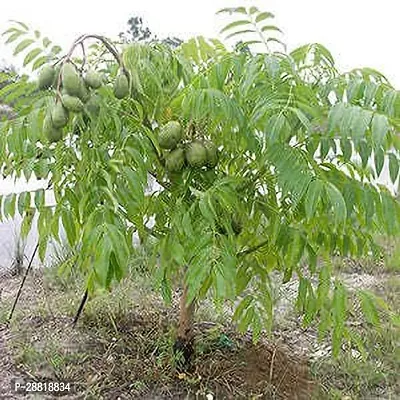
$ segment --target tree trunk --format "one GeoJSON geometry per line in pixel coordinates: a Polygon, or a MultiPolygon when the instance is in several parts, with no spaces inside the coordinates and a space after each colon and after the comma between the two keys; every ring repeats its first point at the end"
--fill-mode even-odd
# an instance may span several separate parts
{"type": "Polygon", "coordinates": [[[176,363],[178,369],[183,370],[187,370],[190,366],[191,361],[194,349],[193,320],[193,316],[195,309],[195,301],[192,301],[188,306],[187,301],[187,294],[188,290],[185,284],[180,300],[180,309],[178,330],[177,337],[174,344],[174,353],[177,358],[176,363]]]}

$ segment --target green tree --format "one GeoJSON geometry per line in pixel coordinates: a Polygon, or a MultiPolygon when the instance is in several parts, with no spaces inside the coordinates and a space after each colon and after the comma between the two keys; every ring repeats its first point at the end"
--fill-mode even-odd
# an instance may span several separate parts
{"type": "Polygon", "coordinates": [[[145,26],[141,17],[134,16],[129,19],[127,23],[128,27],[126,31],[119,34],[120,39],[124,42],[127,43],[138,41],[146,41],[159,42],[170,46],[171,47],[175,48],[181,45],[183,41],[176,37],[169,37],[162,39],[158,39],[157,35],[153,34],[149,27],[145,26]]]}
{"type": "MultiPolygon", "coordinates": [[[[79,248],[75,265],[86,274],[89,298],[97,287],[108,288],[124,276],[132,249],[132,235],[136,231],[143,242],[152,241],[159,261],[152,272],[167,302],[178,284],[182,289],[181,308],[176,345],[190,359],[192,340],[192,318],[197,304],[208,294],[218,302],[229,301],[235,305],[234,319],[242,332],[251,329],[256,340],[264,328],[270,329],[273,317],[272,276],[279,273],[285,282],[298,277],[299,287],[296,305],[306,324],[318,323],[321,338],[331,331],[335,355],[343,339],[352,337],[345,324],[348,305],[345,286],[333,276],[329,261],[333,254],[356,256],[380,250],[374,240],[376,233],[398,235],[400,227],[400,205],[387,189],[374,183],[388,158],[391,180],[396,183],[399,173],[400,95],[379,72],[367,68],[339,73],[330,52],[320,44],[305,45],[289,53],[282,50],[280,39],[267,35],[280,31],[271,24],[272,14],[249,8],[223,9],[236,17],[223,31],[229,37],[241,37],[246,50],[229,51],[221,41],[197,36],[174,49],[160,43],[131,43],[120,52],[107,38],[94,35],[80,36],[63,58],[51,52],[41,59],[47,47],[27,53],[25,63],[37,67],[42,61],[75,68],[72,78],[59,72],[52,87],[37,93],[28,81],[20,84],[29,95],[15,107],[19,117],[1,124],[0,145],[0,163],[18,176],[29,177],[39,157],[45,175],[51,182],[57,203],[54,210],[46,205],[43,191],[12,194],[2,199],[5,216],[12,215],[17,207],[25,216],[23,232],[28,232],[32,217],[29,198],[34,197],[40,237],[39,254],[43,258],[48,240],[59,236],[59,223],[63,224],[70,244],[79,248]],[[63,101],[64,90],[69,91],[89,68],[99,70],[104,75],[104,86],[89,91],[97,106],[85,97],[86,105],[82,112],[70,113],[67,125],[49,136],[49,113],[63,101]],[[157,181],[161,189],[151,195],[144,195],[149,176],[157,181]],[[124,82],[129,81],[129,96],[125,97],[124,82]],[[180,139],[176,121],[183,128],[183,135],[180,139]],[[214,144],[218,149],[218,158],[210,149],[214,144]],[[151,228],[148,222],[152,216],[155,222],[151,228]],[[89,46],[95,39],[101,44],[89,46]]],[[[29,29],[21,24],[8,29],[8,41],[17,43],[17,50],[38,43],[43,39],[32,39],[29,29]]],[[[370,316],[374,314],[372,301],[366,299],[363,307],[370,316]]],[[[16,84],[8,87],[9,94],[22,88],[16,84]]]]}
{"type": "MultiPolygon", "coordinates": [[[[10,84],[15,82],[18,79],[16,71],[14,67],[6,64],[0,65],[0,91],[4,88],[10,84]]],[[[6,104],[0,95],[0,120],[4,118],[13,118],[12,104],[6,104]]]]}

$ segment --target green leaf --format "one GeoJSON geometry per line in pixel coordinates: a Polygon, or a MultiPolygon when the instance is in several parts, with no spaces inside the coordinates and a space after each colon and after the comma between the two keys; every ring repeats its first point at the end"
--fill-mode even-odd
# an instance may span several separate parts
{"type": "Polygon", "coordinates": [[[278,27],[270,25],[265,25],[267,26],[263,26],[261,29],[262,32],[269,31],[276,31],[282,33],[282,32],[278,27]]]}
{"type": "Polygon", "coordinates": [[[111,224],[106,224],[106,235],[110,240],[112,247],[117,259],[119,265],[122,270],[125,270],[129,257],[129,249],[125,237],[116,226],[111,224]]]}
{"type": "Polygon", "coordinates": [[[43,38],[42,42],[44,47],[46,48],[52,43],[50,39],[46,37],[44,38],[43,38]]]}
{"type": "Polygon", "coordinates": [[[390,177],[392,182],[395,183],[399,173],[399,159],[393,153],[389,153],[389,167],[390,177]]]}
{"type": "Polygon", "coordinates": [[[7,219],[9,217],[14,218],[15,214],[16,195],[15,193],[11,193],[6,196],[4,200],[4,214],[7,219]]]}
{"type": "Polygon", "coordinates": [[[337,282],[335,287],[334,294],[332,302],[332,307],[333,327],[334,327],[332,339],[333,349],[333,355],[336,357],[339,353],[341,346],[342,340],[345,330],[345,322],[347,310],[347,296],[343,284],[337,282]]]}
{"type": "Polygon", "coordinates": [[[22,41],[16,46],[16,47],[13,54],[15,56],[17,55],[28,47],[35,42],[33,39],[26,39],[22,41]]]}
{"type": "Polygon", "coordinates": [[[389,130],[389,123],[387,117],[384,115],[379,114],[375,114],[372,121],[372,128],[371,126],[373,140],[378,144],[382,144],[389,130]]]}
{"type": "Polygon", "coordinates": [[[24,68],[26,66],[33,61],[36,57],[42,53],[42,50],[39,48],[35,48],[28,53],[24,59],[23,64],[24,68]]]}
{"type": "Polygon", "coordinates": [[[246,8],[244,7],[228,7],[230,8],[226,8],[220,9],[217,13],[217,14],[226,13],[232,14],[234,13],[247,14],[246,8]]]}
{"type": "Polygon", "coordinates": [[[373,297],[366,291],[359,291],[358,294],[361,303],[361,307],[364,315],[369,323],[375,326],[379,326],[380,324],[380,320],[379,316],[373,297]]]}
{"type": "Polygon", "coordinates": [[[296,108],[290,108],[292,107],[288,108],[295,114],[307,132],[311,130],[311,125],[310,121],[306,115],[300,109],[296,108]]]}
{"type": "Polygon", "coordinates": [[[274,14],[273,14],[269,12],[260,12],[255,19],[255,22],[258,23],[265,20],[269,18],[274,18],[274,14]]]}
{"type": "Polygon", "coordinates": [[[259,13],[260,12],[258,8],[254,6],[253,6],[251,7],[250,7],[248,12],[251,16],[252,15],[256,13],[259,13]]]}
{"type": "Polygon", "coordinates": [[[318,339],[321,340],[326,336],[326,334],[331,326],[331,322],[332,324],[330,309],[326,308],[328,307],[323,307],[320,312],[320,319],[318,327],[318,339]]]}
{"type": "Polygon", "coordinates": [[[362,162],[363,169],[364,168],[366,168],[369,158],[371,154],[372,149],[370,145],[364,140],[362,140],[359,144],[359,152],[362,162]]]}
{"type": "Polygon", "coordinates": [[[20,21],[15,20],[11,20],[9,21],[17,24],[21,27],[26,31],[30,30],[29,29],[28,25],[27,25],[24,23],[20,21]]]}
{"type": "Polygon", "coordinates": [[[317,310],[320,310],[323,306],[325,302],[329,299],[328,297],[330,289],[331,277],[331,272],[330,267],[326,262],[322,267],[319,274],[319,282],[317,290],[317,310]]]}
{"type": "Polygon", "coordinates": [[[345,104],[343,103],[338,103],[334,106],[333,106],[329,112],[328,117],[328,131],[331,132],[335,131],[338,127],[343,119],[346,109],[347,109],[345,104]]]}
{"type": "Polygon", "coordinates": [[[51,50],[51,53],[54,55],[56,55],[62,51],[62,48],[61,47],[57,45],[58,46],[53,46],[51,50]]]}
{"type": "Polygon", "coordinates": [[[35,192],[34,202],[37,209],[40,210],[45,204],[45,193],[44,189],[40,189],[35,192]]]}
{"type": "Polygon", "coordinates": [[[18,211],[21,216],[23,215],[24,211],[28,209],[30,207],[30,203],[31,197],[30,192],[23,192],[19,194],[18,199],[18,211]]]}
{"type": "Polygon", "coordinates": [[[75,245],[77,235],[76,228],[74,220],[72,213],[68,210],[64,208],[61,213],[62,220],[62,224],[66,232],[67,238],[70,245],[73,246],[75,245]]]}
{"type": "Polygon", "coordinates": [[[242,317],[244,312],[245,312],[252,302],[253,301],[253,297],[249,295],[242,299],[236,308],[232,318],[234,321],[238,321],[242,317]]]}
{"type": "Polygon", "coordinates": [[[375,149],[374,154],[374,158],[375,168],[377,173],[377,177],[379,177],[382,171],[384,165],[385,155],[383,150],[380,146],[379,148],[375,149]]]}
{"type": "Polygon", "coordinates": [[[297,310],[301,313],[304,313],[307,295],[308,284],[308,280],[302,277],[300,277],[299,284],[298,293],[296,302],[296,306],[297,310]]]}
{"type": "Polygon", "coordinates": [[[328,154],[329,152],[331,143],[329,138],[325,137],[322,137],[321,140],[321,145],[320,150],[321,148],[320,155],[321,159],[324,160],[328,154]]]}
{"type": "Polygon", "coordinates": [[[239,27],[237,26],[251,25],[251,22],[247,20],[237,20],[239,21],[235,21],[231,23],[230,23],[223,28],[220,32],[221,34],[225,32],[234,28],[239,27]]]}
{"type": "Polygon", "coordinates": [[[8,44],[13,42],[18,39],[21,35],[26,34],[26,32],[21,31],[17,31],[15,32],[9,36],[6,42],[4,43],[8,44]]]}
{"type": "Polygon", "coordinates": [[[337,189],[337,187],[330,182],[326,182],[325,187],[326,192],[329,200],[333,208],[334,214],[334,218],[335,216],[334,222],[336,225],[345,223],[347,217],[347,213],[346,204],[343,197],[342,193],[337,189]]]}
{"type": "Polygon", "coordinates": [[[32,69],[33,72],[48,62],[48,58],[46,56],[42,56],[42,57],[37,58],[33,64],[32,69]]]}
{"type": "Polygon", "coordinates": [[[24,33],[24,31],[22,31],[19,29],[15,27],[10,27],[10,28],[3,32],[2,33],[1,35],[4,36],[8,35],[9,33],[18,32],[24,33]]]}
{"type": "Polygon", "coordinates": [[[106,237],[102,237],[96,248],[95,257],[95,261],[94,266],[97,279],[102,286],[105,287],[109,286],[112,276],[110,276],[111,271],[110,258],[112,247],[110,240],[106,237]]]}
{"type": "Polygon", "coordinates": [[[24,239],[26,239],[31,229],[35,211],[34,212],[34,209],[30,211],[32,212],[27,212],[24,217],[22,222],[21,229],[21,237],[24,239]]]}
{"type": "Polygon", "coordinates": [[[315,212],[323,189],[323,184],[320,180],[316,179],[316,180],[311,181],[308,187],[307,192],[305,196],[305,209],[307,218],[310,219],[315,216],[315,212]]]}
{"type": "Polygon", "coordinates": [[[225,37],[226,40],[238,35],[241,35],[249,33],[256,33],[256,31],[252,29],[245,29],[247,30],[242,30],[234,32],[230,34],[225,37]]]}
{"type": "Polygon", "coordinates": [[[340,142],[340,146],[343,154],[343,156],[346,161],[350,161],[351,160],[352,152],[352,146],[351,141],[345,138],[342,138],[340,142]]]}

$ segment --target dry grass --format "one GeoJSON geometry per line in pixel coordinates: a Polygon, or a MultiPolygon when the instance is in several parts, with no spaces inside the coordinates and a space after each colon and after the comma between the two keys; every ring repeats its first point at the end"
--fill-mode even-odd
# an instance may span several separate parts
{"type": "MultiPolygon", "coordinates": [[[[73,382],[76,390],[83,398],[104,399],[186,399],[204,398],[207,394],[219,399],[261,398],[282,399],[308,399],[313,387],[309,379],[307,361],[291,355],[285,348],[266,341],[253,344],[250,337],[238,335],[229,324],[220,325],[217,318],[206,322],[198,320],[195,326],[197,340],[196,345],[196,360],[190,371],[180,375],[175,369],[172,347],[175,330],[173,323],[176,319],[178,301],[173,301],[172,307],[167,308],[145,279],[134,284],[132,280],[126,280],[118,289],[90,301],[76,328],[71,327],[72,317],[79,303],[80,285],[69,284],[37,275],[30,277],[14,320],[9,327],[8,346],[16,365],[23,375],[43,381],[59,380],[73,382]]],[[[9,285],[8,300],[17,287],[15,278],[9,285]]],[[[204,311],[198,314],[203,318],[208,313],[204,311]]]]}
{"type": "MultiPolygon", "coordinates": [[[[133,271],[134,279],[127,279],[110,293],[101,293],[89,301],[76,328],[72,328],[71,323],[80,301],[83,290],[83,280],[77,275],[67,278],[58,276],[54,270],[37,271],[30,276],[12,323],[7,327],[5,321],[21,278],[11,277],[2,282],[3,291],[0,306],[0,339],[5,339],[10,371],[15,375],[46,380],[62,380],[74,383],[77,394],[68,398],[103,399],[203,399],[210,395],[217,399],[388,399],[400,398],[399,375],[399,329],[388,319],[383,316],[381,328],[377,329],[367,325],[356,307],[348,325],[361,336],[367,351],[363,355],[355,347],[341,354],[338,359],[331,359],[329,342],[318,343],[316,331],[311,328],[303,329],[296,314],[289,311],[275,329],[273,338],[254,344],[249,336],[239,336],[229,322],[226,308],[216,309],[208,301],[198,310],[196,325],[196,357],[192,369],[184,375],[176,371],[172,347],[178,308],[178,299],[174,298],[171,306],[166,306],[145,275],[147,261],[143,259],[138,270],[133,271]]],[[[374,266],[372,260],[364,261],[367,274],[360,275],[360,260],[340,260],[336,269],[358,287],[366,287],[384,298],[396,314],[400,309],[400,284],[396,249],[392,245],[391,255],[374,266]]]]}

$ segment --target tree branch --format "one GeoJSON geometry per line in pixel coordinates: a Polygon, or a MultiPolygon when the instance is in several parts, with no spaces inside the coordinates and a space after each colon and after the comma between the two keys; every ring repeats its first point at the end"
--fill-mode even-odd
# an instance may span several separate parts
{"type": "Polygon", "coordinates": [[[269,243],[269,240],[264,240],[266,241],[263,241],[257,245],[253,247],[247,249],[239,252],[237,253],[237,257],[242,257],[252,253],[258,250],[263,247],[269,243]]]}

